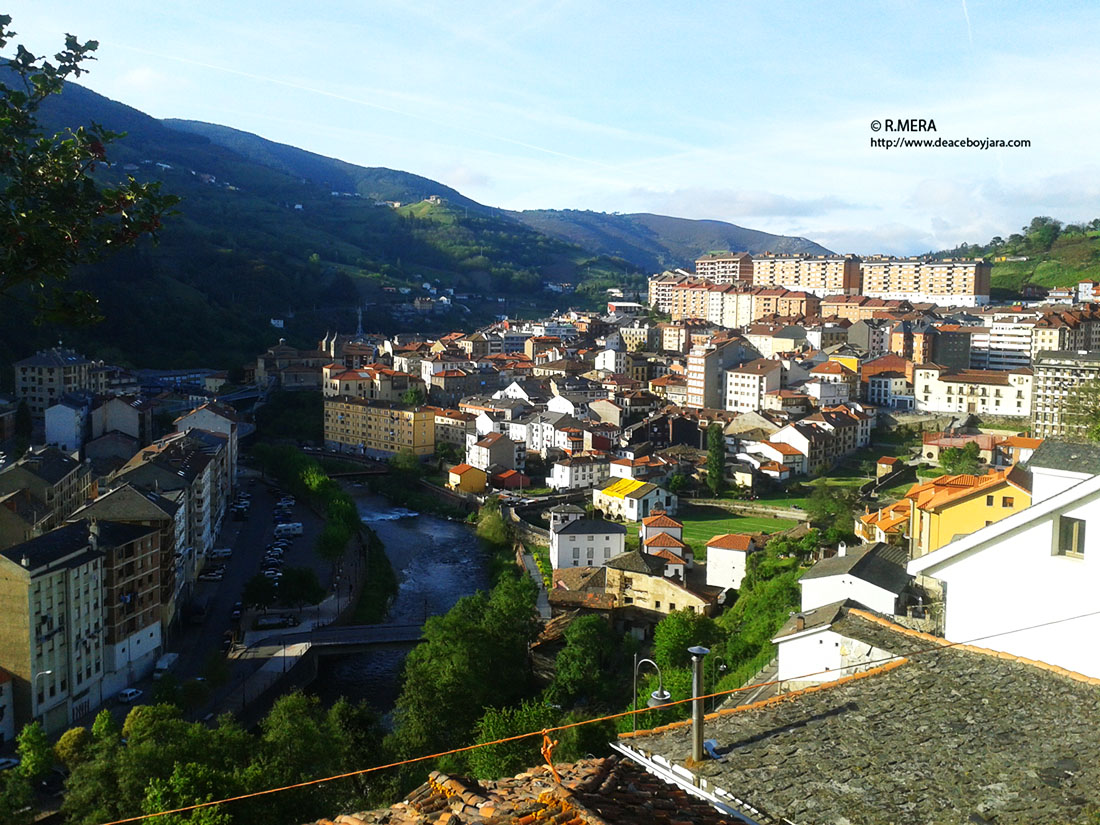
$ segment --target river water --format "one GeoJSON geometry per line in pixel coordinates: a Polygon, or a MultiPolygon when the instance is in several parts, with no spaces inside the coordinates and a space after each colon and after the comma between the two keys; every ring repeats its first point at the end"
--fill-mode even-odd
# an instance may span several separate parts
{"type": "MultiPolygon", "coordinates": [[[[394,505],[385,498],[352,488],[362,520],[378,533],[398,579],[399,589],[387,619],[390,624],[421,624],[427,616],[445,613],[463,596],[488,587],[488,577],[482,548],[471,527],[431,515],[420,514],[394,505]]],[[[312,690],[328,705],[342,695],[354,700],[365,700],[380,712],[389,713],[399,692],[401,671],[409,648],[380,647],[363,653],[322,658],[312,690]]]]}

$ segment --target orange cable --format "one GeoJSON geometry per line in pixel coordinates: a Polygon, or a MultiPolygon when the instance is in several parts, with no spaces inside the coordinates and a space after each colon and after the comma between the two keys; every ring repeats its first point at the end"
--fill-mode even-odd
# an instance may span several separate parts
{"type": "MultiPolygon", "coordinates": [[[[663,709],[699,700],[704,700],[779,684],[784,681],[796,681],[832,672],[823,670],[781,680],[774,680],[665,703],[656,708],[645,707],[543,729],[539,731],[531,731],[483,743],[478,743],[441,752],[330,776],[196,804],[102,823],[99,825],[121,825],[167,815],[180,813],[314,785],[402,766],[541,735],[547,738],[549,733],[625,717],[657,709],[663,709]]],[[[945,640],[942,644],[909,653],[904,656],[894,655],[861,663],[860,667],[893,661],[903,661],[922,654],[941,651],[975,642],[1088,617],[1100,615],[1100,610],[979,637],[967,641],[949,642],[945,640]]]]}

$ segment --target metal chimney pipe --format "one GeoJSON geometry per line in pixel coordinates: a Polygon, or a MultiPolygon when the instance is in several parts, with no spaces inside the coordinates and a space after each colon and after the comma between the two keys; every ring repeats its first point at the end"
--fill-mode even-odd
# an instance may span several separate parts
{"type": "Polygon", "coordinates": [[[704,695],[703,682],[703,658],[710,652],[708,648],[700,646],[693,646],[687,650],[692,655],[692,667],[693,671],[692,682],[692,757],[693,763],[700,763],[706,756],[703,746],[703,722],[704,712],[702,695],[704,695]]]}

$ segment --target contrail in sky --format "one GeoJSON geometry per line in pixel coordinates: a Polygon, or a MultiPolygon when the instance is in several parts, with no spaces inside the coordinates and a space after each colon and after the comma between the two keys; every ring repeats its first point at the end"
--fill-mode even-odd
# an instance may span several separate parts
{"type": "Polygon", "coordinates": [[[974,44],[973,39],[970,20],[966,3],[966,0],[962,0],[962,7],[967,26],[968,36],[971,49],[973,49],[974,44]]]}
{"type": "Polygon", "coordinates": [[[227,67],[125,45],[118,43],[110,43],[114,47],[129,51],[231,74],[255,80],[272,83],[288,88],[311,93],[427,122],[437,126],[461,131],[490,140],[506,143],[542,153],[578,162],[614,170],[615,166],[590,158],[580,157],[538,145],[440,120],[409,111],[316,88],[290,81],[256,74],[227,67]]]}

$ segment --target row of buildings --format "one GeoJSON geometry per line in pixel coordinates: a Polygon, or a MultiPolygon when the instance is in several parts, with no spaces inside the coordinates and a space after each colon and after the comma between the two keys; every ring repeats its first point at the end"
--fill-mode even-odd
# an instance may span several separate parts
{"type": "MultiPolygon", "coordinates": [[[[704,282],[720,287],[728,286],[774,288],[806,292],[817,297],[859,295],[877,299],[936,303],[955,306],[978,306],[989,302],[991,264],[983,259],[937,259],[926,257],[899,258],[890,256],[873,256],[862,258],[851,255],[752,255],[741,252],[708,254],[695,261],[695,277],[704,282]]],[[[682,270],[655,278],[650,285],[650,304],[656,304],[667,293],[669,280],[687,275],[682,270]]]]}
{"type": "MultiPolygon", "coordinates": [[[[17,726],[38,717],[50,732],[64,729],[134,681],[148,674],[163,651],[165,638],[176,629],[190,601],[195,582],[209,556],[237,484],[238,417],[229,407],[209,402],[177,418],[174,431],[158,439],[142,428],[118,442],[134,448],[103,473],[92,460],[51,446],[37,447],[0,470],[0,670],[12,687],[10,716],[17,726]]],[[[125,428],[135,419],[121,413],[108,419],[125,428]]],[[[118,396],[119,411],[134,410],[132,402],[118,396]]]]}

